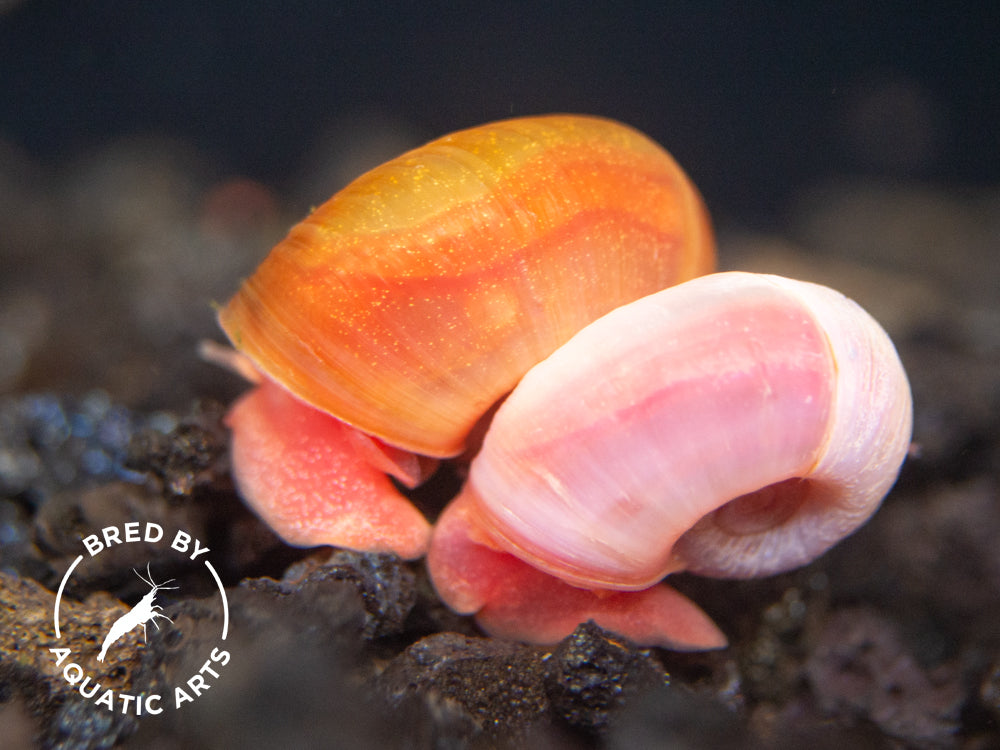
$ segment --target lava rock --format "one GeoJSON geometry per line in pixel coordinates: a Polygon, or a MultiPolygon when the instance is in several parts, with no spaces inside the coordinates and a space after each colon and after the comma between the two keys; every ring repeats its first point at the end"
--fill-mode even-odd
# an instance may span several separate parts
{"type": "Polygon", "coordinates": [[[403,631],[405,622],[417,599],[416,576],[397,556],[389,554],[363,553],[347,550],[334,550],[326,560],[320,564],[315,557],[289,567],[280,584],[288,591],[303,588],[322,586],[328,581],[348,581],[356,587],[362,598],[366,613],[366,619],[363,631],[365,637],[369,639],[399,634],[403,631]]]}
{"type": "Polygon", "coordinates": [[[429,706],[451,706],[452,722],[462,723],[454,717],[456,707],[464,716],[467,731],[475,733],[516,732],[539,720],[549,708],[549,700],[544,688],[544,664],[538,650],[524,645],[486,638],[474,638],[453,633],[443,633],[427,637],[412,645],[390,663],[377,680],[392,706],[402,705],[409,697],[418,696],[429,706]]]}
{"type": "Polygon", "coordinates": [[[607,726],[610,714],[624,705],[627,698],[653,686],[667,681],[668,677],[647,648],[640,650],[625,638],[604,630],[591,621],[579,626],[550,653],[542,657],[545,664],[545,688],[553,710],[570,725],[589,730],[602,729],[607,726]]]}
{"type": "Polygon", "coordinates": [[[40,723],[39,740],[42,746],[86,750],[109,747],[135,730],[136,720],[130,715],[95,707],[93,702],[82,697],[64,675],[71,662],[77,664],[92,679],[87,688],[99,696],[106,690],[132,689],[137,683],[133,678],[139,663],[140,644],[137,631],[126,634],[120,643],[130,646],[122,651],[132,655],[110,662],[98,662],[96,658],[104,636],[116,619],[129,609],[106,594],[95,594],[82,603],[74,602],[64,597],[60,603],[60,638],[56,638],[53,619],[55,595],[35,582],[0,573],[0,683],[24,699],[30,712],[40,723]],[[49,648],[69,648],[73,657],[60,665],[49,648]]]}
{"type": "MultiPolygon", "coordinates": [[[[205,506],[188,503],[175,503],[145,487],[124,482],[113,482],[81,491],[56,493],[47,499],[36,514],[33,533],[37,546],[47,554],[53,573],[43,582],[54,589],[73,559],[87,552],[82,540],[89,535],[100,535],[103,528],[137,521],[139,529],[145,529],[147,523],[159,524],[169,540],[178,529],[214,545],[205,520],[209,511],[205,506]]],[[[200,564],[179,555],[166,544],[139,541],[109,546],[94,557],[88,554],[86,564],[79,567],[67,587],[67,593],[78,598],[93,590],[109,590],[122,599],[141,596],[145,591],[140,580],[132,573],[133,569],[142,570],[148,562],[173,577],[201,568],[200,564]]]]}
{"type": "MultiPolygon", "coordinates": [[[[251,579],[228,591],[231,634],[223,643],[230,659],[212,665],[218,676],[209,680],[210,687],[198,700],[143,723],[130,745],[145,747],[155,743],[169,747],[239,747],[248,748],[305,747],[404,748],[409,733],[395,716],[387,715],[371,694],[372,664],[362,633],[367,619],[359,592],[352,582],[319,576],[295,584],[267,579],[251,579]]],[[[220,610],[211,600],[181,602],[167,610],[174,621],[169,633],[157,634],[157,645],[148,652],[142,668],[161,673],[167,685],[182,687],[190,676],[198,673],[213,646],[219,647],[220,610]]]]}
{"type": "Polygon", "coordinates": [[[129,443],[125,463],[130,470],[151,474],[159,479],[170,494],[178,496],[188,496],[200,485],[211,483],[228,476],[228,436],[222,421],[225,409],[220,403],[205,400],[197,402],[191,412],[178,420],[175,427],[168,432],[148,428],[137,432],[129,443]]]}

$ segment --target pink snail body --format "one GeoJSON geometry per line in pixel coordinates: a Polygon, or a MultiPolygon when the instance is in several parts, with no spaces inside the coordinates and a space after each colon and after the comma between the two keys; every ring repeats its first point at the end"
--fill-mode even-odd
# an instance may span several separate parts
{"type": "Polygon", "coordinates": [[[475,614],[483,629],[495,635],[539,643],[556,642],[587,618],[643,644],[685,649],[720,648],[726,638],[698,607],[659,580],[679,570],[717,577],[751,577],[781,572],[809,562],[859,526],[873,513],[895,480],[909,445],[913,410],[907,378],[888,335],[855,303],[829,288],[774,276],[723,272],[695,279],[620,307],[589,325],[526,375],[497,412],[463,490],[437,522],[427,561],[440,597],[457,612],[475,614]]]}

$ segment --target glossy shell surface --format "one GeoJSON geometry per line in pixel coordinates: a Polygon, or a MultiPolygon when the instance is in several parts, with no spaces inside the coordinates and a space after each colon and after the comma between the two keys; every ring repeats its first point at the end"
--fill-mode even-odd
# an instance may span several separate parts
{"type": "Polygon", "coordinates": [[[471,470],[468,492],[475,498],[475,520],[489,543],[571,584],[588,588],[639,590],[682,568],[707,575],[747,577],[792,569],[815,558],[870,517],[895,480],[909,444],[913,410],[906,376],[888,336],[860,306],[829,288],[767,275],[722,272],[696,279],[619,308],[587,327],[528,374],[499,409],[471,470]]]}
{"type": "Polygon", "coordinates": [[[305,402],[397,447],[431,456],[457,455],[474,423],[528,371],[587,324],[625,303],[711,270],[714,260],[711,232],[699,194],[672,158],[653,141],[627,126],[598,118],[556,115],[509,120],[454,133],[401,156],[360,177],[296,225],[220,313],[220,322],[233,344],[265,374],[305,402]]]}

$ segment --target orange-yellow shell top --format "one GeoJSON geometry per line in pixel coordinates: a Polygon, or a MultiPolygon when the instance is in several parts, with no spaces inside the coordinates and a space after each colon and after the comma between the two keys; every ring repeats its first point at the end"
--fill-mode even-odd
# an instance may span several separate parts
{"type": "Polygon", "coordinates": [[[250,357],[260,370],[308,403],[391,444],[430,456],[457,455],[474,423],[530,369],[591,321],[635,299],[712,270],[715,255],[710,225],[698,192],[668,153],[636,130],[609,120],[584,116],[557,115],[506,120],[454,133],[409,152],[359,177],[293,228],[219,314],[220,323],[235,347],[250,357]]]}

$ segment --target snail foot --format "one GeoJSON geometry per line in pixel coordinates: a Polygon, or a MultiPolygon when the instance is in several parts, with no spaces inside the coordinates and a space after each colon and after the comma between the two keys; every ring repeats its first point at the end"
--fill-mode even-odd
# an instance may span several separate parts
{"type": "Polygon", "coordinates": [[[431,528],[424,517],[394,486],[384,471],[388,471],[407,485],[417,484],[429,469],[421,459],[362,435],[352,427],[301,402],[275,383],[265,380],[237,400],[226,417],[226,424],[232,429],[232,472],[240,494],[253,511],[287,543],[298,546],[332,545],[361,551],[392,552],[405,559],[419,559],[427,550],[431,528]]]}
{"type": "Polygon", "coordinates": [[[685,651],[717,649],[728,645],[725,636],[704,612],[689,599],[663,583],[638,591],[589,590],[572,586],[493,546],[476,523],[474,510],[461,495],[445,512],[437,523],[428,556],[431,577],[440,596],[454,611],[474,615],[479,626],[492,636],[538,644],[556,643],[571,634],[579,624],[592,620],[603,628],[616,632],[643,646],[656,646],[685,651]]]}

